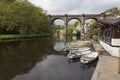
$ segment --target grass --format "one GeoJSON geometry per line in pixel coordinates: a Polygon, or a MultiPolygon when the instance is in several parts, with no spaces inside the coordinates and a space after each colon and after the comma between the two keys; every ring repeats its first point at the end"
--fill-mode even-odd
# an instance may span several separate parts
{"type": "Polygon", "coordinates": [[[26,39],[29,39],[43,37],[48,37],[50,35],[47,33],[43,33],[45,34],[39,34],[25,35],[20,35],[14,34],[16,35],[8,34],[4,34],[0,35],[0,42],[7,41],[14,41],[26,39]]]}

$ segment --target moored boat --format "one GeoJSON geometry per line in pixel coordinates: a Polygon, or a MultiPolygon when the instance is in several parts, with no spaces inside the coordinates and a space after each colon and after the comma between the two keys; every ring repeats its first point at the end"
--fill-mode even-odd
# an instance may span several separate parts
{"type": "Polygon", "coordinates": [[[63,49],[64,52],[69,52],[70,48],[70,46],[65,45],[63,49]]]}
{"type": "Polygon", "coordinates": [[[67,55],[68,59],[70,59],[81,58],[79,56],[74,53],[68,53],[68,57],[67,55]]]}
{"type": "Polygon", "coordinates": [[[92,51],[89,50],[87,51],[81,52],[77,52],[75,53],[71,51],[70,51],[68,55],[68,59],[80,58],[82,55],[88,54],[92,51]]]}
{"type": "Polygon", "coordinates": [[[80,52],[90,50],[90,48],[88,47],[82,47],[84,48],[79,48],[78,52],[79,51],[80,52]]]}
{"type": "Polygon", "coordinates": [[[98,52],[91,52],[91,53],[81,56],[80,61],[81,63],[86,64],[92,62],[97,59],[98,55],[99,55],[98,52]]]}

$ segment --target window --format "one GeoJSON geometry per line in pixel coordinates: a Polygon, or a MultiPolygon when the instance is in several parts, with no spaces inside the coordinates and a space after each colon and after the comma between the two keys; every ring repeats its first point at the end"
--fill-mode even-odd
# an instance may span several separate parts
{"type": "Polygon", "coordinates": [[[114,27],[114,38],[120,38],[120,27],[116,27],[115,29],[114,27]]]}
{"type": "Polygon", "coordinates": [[[108,43],[110,43],[111,39],[111,29],[108,28],[103,31],[103,35],[102,40],[103,40],[108,43]]]}
{"type": "Polygon", "coordinates": [[[107,32],[107,37],[110,37],[111,31],[109,29],[107,32]]]}

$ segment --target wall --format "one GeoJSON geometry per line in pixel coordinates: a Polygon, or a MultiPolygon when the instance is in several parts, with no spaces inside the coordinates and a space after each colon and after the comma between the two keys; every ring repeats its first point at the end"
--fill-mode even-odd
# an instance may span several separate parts
{"type": "Polygon", "coordinates": [[[116,46],[120,46],[120,39],[112,39],[111,42],[112,40],[111,45],[116,46]]]}
{"type": "Polygon", "coordinates": [[[100,40],[100,44],[104,47],[104,50],[105,48],[107,52],[111,54],[111,55],[116,57],[120,57],[120,50],[119,52],[120,48],[120,47],[113,47],[104,42],[100,40]]]}

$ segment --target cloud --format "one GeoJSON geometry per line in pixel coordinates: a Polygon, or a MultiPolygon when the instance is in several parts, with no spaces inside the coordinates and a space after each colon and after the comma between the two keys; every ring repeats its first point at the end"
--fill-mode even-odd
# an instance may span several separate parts
{"type": "MultiPolygon", "coordinates": [[[[55,14],[57,15],[64,14],[97,14],[101,13],[110,8],[115,7],[119,7],[120,9],[120,0],[28,0],[37,6],[39,6],[43,8],[43,9],[48,11],[48,14],[53,14],[51,15],[55,14]]],[[[64,24],[64,22],[60,20],[56,20],[55,23],[62,24],[64,24]]],[[[72,22],[74,22],[73,20],[72,22]]]]}
{"type": "Polygon", "coordinates": [[[37,6],[41,6],[43,9],[48,11],[48,14],[77,14],[85,13],[87,14],[92,13],[96,14],[94,13],[100,13],[106,10],[107,9],[111,8],[112,7],[120,7],[120,0],[28,0],[37,6]]]}

